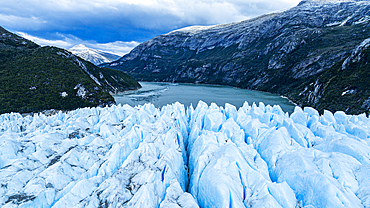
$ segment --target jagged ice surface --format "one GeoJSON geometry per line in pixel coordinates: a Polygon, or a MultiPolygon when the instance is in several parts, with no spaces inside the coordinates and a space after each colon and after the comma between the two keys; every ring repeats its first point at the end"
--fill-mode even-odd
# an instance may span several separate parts
{"type": "Polygon", "coordinates": [[[246,103],[239,110],[227,103],[224,108],[213,104],[209,106],[201,101],[196,108],[190,107],[186,109],[180,102],[157,109],[151,104],[134,107],[122,105],[103,108],[86,108],[48,116],[41,114],[24,117],[16,113],[0,115],[0,207],[194,207],[370,207],[370,118],[364,114],[356,116],[347,115],[342,112],[332,113],[326,110],[322,116],[312,108],[297,108],[290,116],[278,106],[252,105],[246,103]]]}

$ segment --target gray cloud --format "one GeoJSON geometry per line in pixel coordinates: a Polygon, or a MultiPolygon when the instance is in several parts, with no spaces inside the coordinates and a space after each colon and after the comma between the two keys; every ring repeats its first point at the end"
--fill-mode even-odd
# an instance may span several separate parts
{"type": "MultiPolygon", "coordinates": [[[[90,44],[97,48],[99,44],[106,43],[112,47],[112,42],[118,43],[119,47],[116,52],[120,54],[125,53],[123,48],[132,46],[127,42],[134,41],[142,42],[161,34],[190,25],[210,25],[235,22],[265,14],[288,9],[298,4],[300,0],[78,0],[2,0],[0,4],[0,25],[13,32],[23,32],[23,36],[32,36],[33,40],[40,44],[53,45],[65,48],[79,43],[90,44]]],[[[107,44],[99,46],[104,48],[107,44]]]]}
{"type": "Polygon", "coordinates": [[[138,45],[139,45],[139,42],[134,41],[128,42],[117,41],[113,42],[101,44],[97,43],[87,43],[85,44],[89,47],[103,51],[113,53],[122,56],[125,54],[129,53],[132,49],[138,45]]]}
{"type": "Polygon", "coordinates": [[[130,25],[134,27],[145,29],[155,29],[162,28],[169,29],[188,25],[199,24],[204,25],[226,23],[239,21],[266,13],[283,10],[298,4],[299,0],[143,0],[139,1],[135,0],[82,0],[78,1],[72,0],[45,1],[37,0],[23,0],[21,1],[1,1],[0,6],[0,21],[7,27],[15,27],[19,30],[25,29],[30,30],[32,29],[37,30],[44,29],[55,30],[53,29],[65,30],[82,27],[94,24],[106,24],[110,22],[117,25],[130,25]]]}
{"type": "Polygon", "coordinates": [[[20,32],[17,33],[17,34],[38,44],[42,46],[55,46],[61,48],[68,49],[74,46],[79,44],[83,44],[91,48],[111,53],[122,56],[128,53],[135,47],[140,43],[135,41],[127,42],[118,41],[106,43],[97,43],[95,42],[82,40],[76,37],[71,36],[69,37],[59,34],[59,39],[55,40],[50,40],[38,37],[33,36],[26,33],[20,32]]]}
{"type": "Polygon", "coordinates": [[[22,37],[32,41],[42,46],[54,46],[67,49],[82,42],[82,40],[76,37],[67,37],[63,35],[59,34],[59,38],[55,40],[51,40],[38,37],[30,35],[26,33],[22,32],[17,32],[18,35],[22,37]]]}

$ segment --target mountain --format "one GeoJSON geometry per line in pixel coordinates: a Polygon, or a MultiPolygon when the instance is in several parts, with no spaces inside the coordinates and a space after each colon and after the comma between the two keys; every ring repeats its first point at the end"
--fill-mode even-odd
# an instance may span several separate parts
{"type": "Polygon", "coordinates": [[[75,55],[81,57],[81,58],[94,64],[97,65],[104,63],[111,62],[116,60],[120,58],[120,56],[113,54],[90,48],[82,44],[79,44],[69,49],[67,49],[75,55]]]}
{"type": "Polygon", "coordinates": [[[226,208],[256,207],[260,208],[370,208],[370,118],[363,114],[358,116],[347,115],[343,112],[332,113],[327,110],[321,117],[315,109],[296,107],[293,113],[289,115],[281,110],[280,106],[250,105],[246,103],[238,110],[232,105],[221,106],[199,102],[196,108],[190,107],[186,109],[182,104],[176,103],[156,109],[151,103],[134,107],[127,105],[114,105],[110,107],[79,109],[47,116],[43,113],[26,116],[16,113],[0,115],[0,207],[43,207],[64,208],[68,207],[89,208],[226,208]]]}
{"type": "Polygon", "coordinates": [[[1,85],[0,90],[0,113],[13,112],[36,112],[48,109],[56,109],[69,110],[81,107],[104,105],[114,103],[114,98],[109,94],[114,92],[135,89],[141,86],[131,77],[120,71],[104,68],[100,68],[82,59],[63,49],[52,47],[41,47],[30,41],[11,33],[0,27],[0,81],[1,85]]]}
{"type": "Polygon", "coordinates": [[[300,106],[313,106],[321,112],[325,109],[333,111],[341,110],[352,114],[365,112],[369,114],[370,106],[369,63],[367,58],[370,34],[370,1],[338,0],[325,1],[308,0],[300,2],[298,6],[284,12],[265,15],[260,17],[236,23],[212,26],[194,26],[181,29],[156,37],[139,45],[128,54],[114,62],[103,65],[111,68],[123,70],[139,80],[175,82],[204,83],[229,85],[242,88],[276,93],[287,97],[300,106]],[[345,67],[341,67],[345,61],[345,67]]]}

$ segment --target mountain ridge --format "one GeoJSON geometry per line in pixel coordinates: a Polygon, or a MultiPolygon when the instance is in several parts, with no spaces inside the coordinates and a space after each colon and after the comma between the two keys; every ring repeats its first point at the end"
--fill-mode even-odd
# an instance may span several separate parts
{"type": "MultiPolygon", "coordinates": [[[[155,81],[201,83],[229,85],[247,89],[266,91],[283,95],[301,106],[313,106],[322,112],[330,101],[321,99],[321,95],[325,94],[325,87],[329,82],[330,78],[325,80],[318,78],[337,64],[349,57],[353,50],[369,37],[370,31],[370,1],[309,1],[284,12],[265,15],[253,19],[235,23],[203,27],[188,27],[158,36],[136,47],[128,54],[116,61],[102,66],[123,70],[140,80],[155,81]],[[315,92],[314,88],[309,92],[303,92],[306,86],[315,85],[316,81],[320,92],[315,92]]],[[[362,104],[370,95],[365,88],[363,92],[358,92],[349,109],[345,108],[333,108],[327,109],[333,111],[342,110],[348,113],[356,113],[369,112],[368,108],[361,108],[362,104]],[[360,105],[355,104],[359,99],[360,105]]],[[[359,87],[358,86],[337,86],[344,92],[344,88],[359,87]]],[[[340,101],[346,102],[346,98],[340,101]]]]}
{"type": "Polygon", "coordinates": [[[70,52],[66,50],[50,46],[42,47],[34,43],[8,31],[0,26],[0,81],[2,84],[0,88],[0,113],[17,112],[25,113],[32,112],[37,112],[50,109],[70,110],[82,107],[88,107],[109,105],[115,102],[110,93],[139,88],[140,86],[134,79],[123,72],[112,69],[104,68],[100,68],[74,55],[70,52]]]}
{"type": "Polygon", "coordinates": [[[83,44],[78,44],[67,50],[69,51],[85,60],[97,65],[105,63],[114,61],[120,58],[118,55],[102,51],[90,48],[83,44]]]}

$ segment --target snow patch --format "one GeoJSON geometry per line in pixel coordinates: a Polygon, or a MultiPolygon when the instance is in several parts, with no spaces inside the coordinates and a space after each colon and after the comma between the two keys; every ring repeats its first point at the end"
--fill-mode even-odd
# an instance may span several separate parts
{"type": "Polygon", "coordinates": [[[370,47],[370,38],[369,38],[367,39],[366,39],[352,51],[351,55],[343,62],[342,66],[342,70],[345,70],[349,63],[352,62],[356,62],[360,60],[361,58],[361,52],[367,48],[370,47]]]}
{"type": "Polygon", "coordinates": [[[357,21],[352,24],[354,25],[360,24],[370,21],[370,16],[366,15],[357,21]]]}
{"type": "Polygon", "coordinates": [[[64,97],[68,96],[68,93],[66,92],[60,92],[60,94],[63,98],[64,97]]]}
{"type": "Polygon", "coordinates": [[[343,92],[342,92],[341,96],[343,96],[347,94],[354,94],[358,91],[354,89],[350,89],[352,90],[347,90],[343,92]]]}
{"type": "Polygon", "coordinates": [[[101,86],[101,84],[97,78],[90,73],[85,65],[85,64],[82,63],[79,59],[75,57],[75,59],[74,59],[83,70],[85,72],[89,75],[92,80],[94,80],[95,83],[101,86]]]}
{"type": "Polygon", "coordinates": [[[74,89],[76,90],[77,88],[77,91],[76,96],[80,97],[84,99],[86,97],[87,91],[83,85],[81,84],[79,84],[75,86],[74,89]]]}

